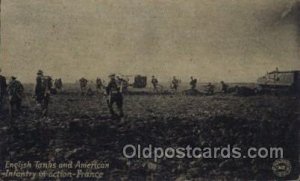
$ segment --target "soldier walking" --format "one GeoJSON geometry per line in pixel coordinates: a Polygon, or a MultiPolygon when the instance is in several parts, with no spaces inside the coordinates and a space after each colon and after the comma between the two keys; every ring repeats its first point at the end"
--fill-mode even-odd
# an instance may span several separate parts
{"type": "Polygon", "coordinates": [[[228,94],[228,85],[223,81],[219,82],[221,83],[221,91],[226,94],[227,92],[228,94]]]}
{"type": "Polygon", "coordinates": [[[214,93],[215,86],[213,85],[209,82],[207,86],[207,94],[209,95],[213,95],[214,93]]]}
{"type": "Polygon", "coordinates": [[[63,86],[61,78],[57,79],[55,79],[54,83],[55,89],[61,92],[63,88],[63,86]]]}
{"type": "Polygon", "coordinates": [[[196,88],[197,80],[198,79],[194,79],[192,76],[191,78],[190,85],[192,90],[194,90],[196,88]]]}
{"type": "Polygon", "coordinates": [[[157,79],[153,74],[151,82],[153,86],[153,91],[156,92],[158,91],[158,80],[157,79]]]}
{"type": "Polygon", "coordinates": [[[102,89],[104,86],[102,81],[101,78],[98,77],[96,80],[96,89],[98,94],[100,94],[102,91],[102,89]]]}
{"type": "Polygon", "coordinates": [[[83,77],[79,80],[80,84],[81,94],[82,96],[86,94],[87,92],[87,86],[88,80],[83,77]]]}
{"type": "Polygon", "coordinates": [[[96,85],[97,91],[98,89],[101,90],[103,86],[103,84],[101,78],[98,77],[96,80],[96,85]]]}
{"type": "Polygon", "coordinates": [[[179,80],[174,76],[173,75],[173,79],[171,83],[171,89],[174,89],[175,93],[177,91],[179,84],[179,80]]]}
{"type": "Polygon", "coordinates": [[[107,86],[106,88],[106,92],[108,96],[108,100],[107,101],[110,112],[113,117],[118,117],[122,118],[124,116],[123,109],[123,103],[122,86],[122,82],[119,83],[121,83],[120,85],[118,84],[116,79],[115,74],[113,74],[108,77],[110,77],[110,81],[107,86]],[[116,114],[113,108],[114,103],[116,103],[119,113],[119,115],[116,114]]]}
{"type": "Polygon", "coordinates": [[[0,112],[4,104],[4,99],[6,94],[7,86],[6,79],[5,77],[1,75],[1,71],[2,71],[0,67],[0,112]]]}
{"type": "Polygon", "coordinates": [[[9,115],[11,119],[13,115],[13,110],[15,106],[18,112],[19,114],[21,111],[21,107],[23,94],[24,88],[20,81],[16,80],[16,77],[12,76],[8,85],[7,89],[9,101],[9,115]]]}
{"type": "Polygon", "coordinates": [[[43,71],[39,70],[37,74],[35,90],[35,94],[37,103],[41,106],[42,110],[42,116],[47,116],[48,112],[48,107],[50,99],[50,91],[52,87],[52,81],[51,77],[43,75],[43,71]]]}

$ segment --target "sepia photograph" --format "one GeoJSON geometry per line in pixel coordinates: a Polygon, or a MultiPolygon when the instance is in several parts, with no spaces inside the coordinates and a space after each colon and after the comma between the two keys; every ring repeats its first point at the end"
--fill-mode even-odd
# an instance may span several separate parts
{"type": "Polygon", "coordinates": [[[300,0],[0,0],[0,181],[152,181],[263,180],[300,180],[300,0]]]}

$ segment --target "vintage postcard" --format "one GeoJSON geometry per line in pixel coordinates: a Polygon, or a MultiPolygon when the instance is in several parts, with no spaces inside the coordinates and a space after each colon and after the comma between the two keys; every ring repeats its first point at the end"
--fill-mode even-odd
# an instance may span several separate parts
{"type": "Polygon", "coordinates": [[[118,180],[153,181],[235,180],[300,180],[299,154],[300,134],[300,0],[0,0],[0,180],[69,181],[118,180]]]}

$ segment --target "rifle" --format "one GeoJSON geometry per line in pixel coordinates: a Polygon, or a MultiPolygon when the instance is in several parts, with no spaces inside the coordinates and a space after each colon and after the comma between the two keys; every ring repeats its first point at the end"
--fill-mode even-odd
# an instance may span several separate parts
{"type": "Polygon", "coordinates": [[[123,80],[121,80],[120,87],[120,93],[122,93],[123,89],[123,80]]]}
{"type": "Polygon", "coordinates": [[[9,114],[9,120],[12,121],[12,106],[11,102],[12,96],[10,95],[8,96],[8,100],[9,114]]]}

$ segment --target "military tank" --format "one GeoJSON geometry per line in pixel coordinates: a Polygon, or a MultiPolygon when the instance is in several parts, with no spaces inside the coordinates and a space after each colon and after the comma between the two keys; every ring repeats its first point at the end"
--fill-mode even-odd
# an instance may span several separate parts
{"type": "Polygon", "coordinates": [[[283,92],[296,93],[300,93],[300,70],[284,71],[279,71],[277,68],[276,70],[268,73],[257,80],[258,88],[261,91],[266,91],[277,92],[275,91],[283,92]]]}
{"type": "Polygon", "coordinates": [[[147,84],[147,77],[142,75],[126,75],[118,74],[117,76],[117,80],[118,79],[123,81],[123,88],[127,90],[129,86],[130,87],[137,88],[139,89],[146,88],[147,84]]]}
{"type": "Polygon", "coordinates": [[[147,77],[145,76],[140,75],[136,75],[134,78],[134,80],[133,87],[136,88],[145,88],[147,85],[147,77]]]}

